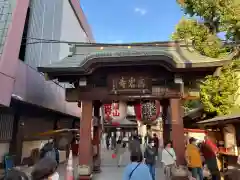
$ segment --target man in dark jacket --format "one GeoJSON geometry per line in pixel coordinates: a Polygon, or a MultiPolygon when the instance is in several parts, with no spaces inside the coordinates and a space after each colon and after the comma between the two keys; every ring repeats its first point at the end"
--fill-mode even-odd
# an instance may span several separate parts
{"type": "Polygon", "coordinates": [[[158,138],[156,133],[154,133],[153,137],[154,145],[156,152],[156,159],[158,159],[159,145],[159,138],[158,138]]]}
{"type": "Polygon", "coordinates": [[[156,157],[155,159],[156,155],[155,157],[156,153],[156,150],[154,146],[154,142],[151,138],[151,141],[150,139],[144,153],[144,159],[146,164],[149,168],[150,172],[152,176],[153,180],[155,180],[155,169],[156,157]]]}
{"type": "Polygon", "coordinates": [[[134,135],[132,140],[130,140],[129,145],[129,150],[131,154],[142,154],[141,147],[141,145],[139,139],[137,135],[134,135]]]}

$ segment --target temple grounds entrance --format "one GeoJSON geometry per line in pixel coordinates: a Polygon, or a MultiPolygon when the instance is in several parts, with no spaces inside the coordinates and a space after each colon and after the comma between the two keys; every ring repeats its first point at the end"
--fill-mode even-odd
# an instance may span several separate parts
{"type": "Polygon", "coordinates": [[[93,171],[97,172],[101,172],[101,163],[100,159],[101,151],[100,144],[103,127],[103,119],[113,124],[121,122],[127,117],[123,114],[119,114],[119,103],[125,103],[125,106],[133,106],[136,114],[136,119],[143,124],[152,125],[157,117],[161,116],[163,120],[163,135],[164,141],[172,140],[176,153],[178,164],[184,164],[184,153],[185,145],[183,121],[183,112],[181,108],[182,103],[185,97],[185,88],[197,79],[202,78],[208,74],[212,74],[216,67],[221,66],[225,61],[218,60],[204,57],[182,44],[170,42],[164,42],[162,43],[114,44],[82,44],[74,45],[71,49],[72,54],[59,62],[45,67],[39,67],[39,71],[44,72],[49,79],[56,79],[60,82],[67,82],[71,84],[72,88],[66,88],[66,100],[70,102],[78,102],[82,110],[80,125],[79,163],[78,170],[80,180],[89,179],[93,171]],[[159,111],[161,106],[161,114],[159,111]]]}

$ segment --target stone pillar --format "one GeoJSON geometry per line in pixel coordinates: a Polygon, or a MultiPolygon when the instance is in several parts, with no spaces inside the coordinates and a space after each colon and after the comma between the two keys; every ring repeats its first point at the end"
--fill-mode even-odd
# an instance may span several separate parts
{"type": "Polygon", "coordinates": [[[163,141],[164,143],[170,141],[171,139],[171,124],[170,109],[169,100],[167,99],[165,99],[160,101],[162,108],[162,119],[163,123],[162,121],[163,131],[163,141]]]}
{"type": "Polygon", "coordinates": [[[93,145],[96,152],[93,157],[93,170],[96,174],[97,173],[101,172],[101,167],[100,169],[101,163],[101,133],[102,129],[101,131],[100,114],[100,109],[101,105],[100,101],[95,101],[94,104],[94,117],[95,117],[97,121],[95,125],[94,123],[93,141],[93,145]]]}
{"type": "Polygon", "coordinates": [[[181,109],[181,100],[180,98],[178,99],[170,99],[171,115],[172,124],[171,133],[171,137],[176,154],[177,158],[177,164],[182,165],[186,164],[185,163],[185,143],[184,132],[183,115],[181,109]]]}
{"type": "Polygon", "coordinates": [[[79,165],[78,170],[79,176],[79,180],[89,180],[91,179],[92,167],[92,147],[91,136],[92,116],[92,101],[89,101],[85,100],[87,101],[82,101],[82,115],[80,125],[80,133],[79,152],[79,165]]]}

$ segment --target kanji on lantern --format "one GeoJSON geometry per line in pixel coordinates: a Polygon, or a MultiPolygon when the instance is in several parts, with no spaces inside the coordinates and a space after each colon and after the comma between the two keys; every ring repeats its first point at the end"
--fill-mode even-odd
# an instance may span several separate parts
{"type": "Polygon", "coordinates": [[[108,117],[110,117],[112,112],[112,105],[110,104],[105,104],[104,107],[105,116],[108,117]]]}
{"type": "Polygon", "coordinates": [[[117,103],[113,103],[113,107],[112,116],[116,116],[114,117],[119,116],[120,116],[119,108],[119,104],[117,103]]]}

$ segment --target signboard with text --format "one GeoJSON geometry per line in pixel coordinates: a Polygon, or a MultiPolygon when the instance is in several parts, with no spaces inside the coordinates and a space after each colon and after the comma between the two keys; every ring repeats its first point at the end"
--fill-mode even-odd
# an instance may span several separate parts
{"type": "Polygon", "coordinates": [[[146,76],[142,76],[134,75],[135,76],[128,75],[124,75],[122,76],[115,76],[109,77],[108,82],[111,95],[112,94],[151,94],[152,90],[152,81],[150,77],[146,76]]]}

